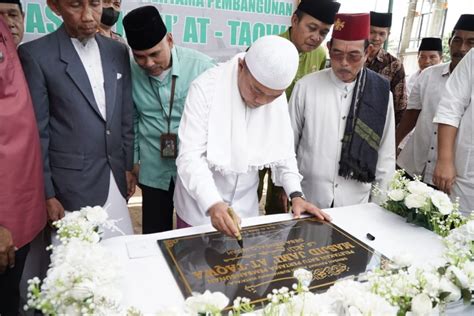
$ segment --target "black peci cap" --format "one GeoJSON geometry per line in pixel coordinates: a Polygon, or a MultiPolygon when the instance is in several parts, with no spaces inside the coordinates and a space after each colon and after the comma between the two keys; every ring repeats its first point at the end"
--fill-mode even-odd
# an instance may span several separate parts
{"type": "Polygon", "coordinates": [[[129,46],[134,50],[146,50],[151,48],[158,44],[164,38],[167,33],[166,27],[161,17],[157,8],[153,6],[142,6],[131,11],[123,18],[123,24],[129,46]]]}
{"type": "Polygon", "coordinates": [[[335,19],[335,15],[337,14],[340,7],[340,3],[330,0],[302,0],[298,6],[298,10],[302,11],[307,14],[308,14],[322,22],[328,24],[333,24],[335,19]]]}
{"type": "Polygon", "coordinates": [[[378,27],[382,27],[386,28],[387,27],[391,27],[392,21],[392,14],[390,13],[382,13],[378,12],[370,11],[370,25],[373,26],[378,27]]]}

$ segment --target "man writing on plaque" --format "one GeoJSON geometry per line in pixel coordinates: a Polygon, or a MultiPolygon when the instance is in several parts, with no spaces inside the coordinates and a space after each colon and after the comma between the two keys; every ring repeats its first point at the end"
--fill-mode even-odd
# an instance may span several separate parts
{"type": "Polygon", "coordinates": [[[299,169],[303,176],[302,186],[308,200],[323,208],[336,207],[364,203],[368,201],[373,183],[377,182],[384,186],[391,178],[395,169],[395,128],[393,102],[388,81],[376,73],[364,67],[368,52],[369,14],[337,14],[333,34],[328,46],[331,63],[331,68],[307,76],[296,83],[289,106],[299,169]]]}
{"type": "Polygon", "coordinates": [[[238,236],[238,230],[227,210],[231,206],[240,217],[258,216],[257,188],[258,184],[258,170],[266,166],[272,168],[272,176],[277,185],[282,185],[292,202],[294,215],[298,216],[305,211],[313,214],[322,220],[330,217],[310,203],[305,201],[300,185],[301,177],[297,169],[290,121],[287,109],[285,90],[293,80],[298,66],[298,54],[294,45],[286,39],[276,36],[267,36],[259,39],[251,46],[247,53],[240,53],[227,62],[205,72],[191,84],[179,130],[180,148],[177,164],[178,174],[174,198],[178,219],[178,227],[208,224],[210,219],[216,229],[230,236],[238,236]]]}

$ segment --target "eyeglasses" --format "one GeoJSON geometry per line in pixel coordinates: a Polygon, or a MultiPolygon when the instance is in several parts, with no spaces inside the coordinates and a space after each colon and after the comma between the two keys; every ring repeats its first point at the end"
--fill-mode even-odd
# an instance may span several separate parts
{"type": "Polygon", "coordinates": [[[330,58],[336,61],[341,62],[345,59],[346,59],[348,63],[356,63],[360,62],[363,57],[364,57],[363,54],[355,52],[351,52],[347,54],[346,55],[344,52],[329,50],[330,58]]]}

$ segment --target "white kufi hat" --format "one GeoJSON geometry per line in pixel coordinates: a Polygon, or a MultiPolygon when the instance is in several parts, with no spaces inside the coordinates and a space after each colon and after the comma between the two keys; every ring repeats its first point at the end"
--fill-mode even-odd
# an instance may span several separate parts
{"type": "Polygon", "coordinates": [[[248,51],[245,56],[245,61],[251,74],[261,84],[270,89],[277,90],[284,90],[291,84],[295,77],[298,68],[299,58],[296,47],[288,40],[279,36],[271,35],[262,37],[255,41],[248,51]]]}

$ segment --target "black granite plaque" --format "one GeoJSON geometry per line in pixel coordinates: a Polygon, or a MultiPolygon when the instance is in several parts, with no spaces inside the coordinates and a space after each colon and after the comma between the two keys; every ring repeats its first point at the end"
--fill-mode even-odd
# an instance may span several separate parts
{"type": "Polygon", "coordinates": [[[264,301],[272,289],[278,289],[284,286],[290,288],[296,282],[292,272],[299,268],[305,268],[313,273],[313,279],[309,287],[312,292],[325,291],[338,279],[352,275],[356,275],[387,263],[388,259],[332,223],[318,221],[314,217],[246,227],[242,229],[243,249],[238,245],[236,240],[217,232],[194,235],[157,241],[184,296],[189,297],[193,291],[202,293],[206,290],[223,292],[230,300],[230,305],[237,296],[250,298],[253,303],[264,301]]]}

